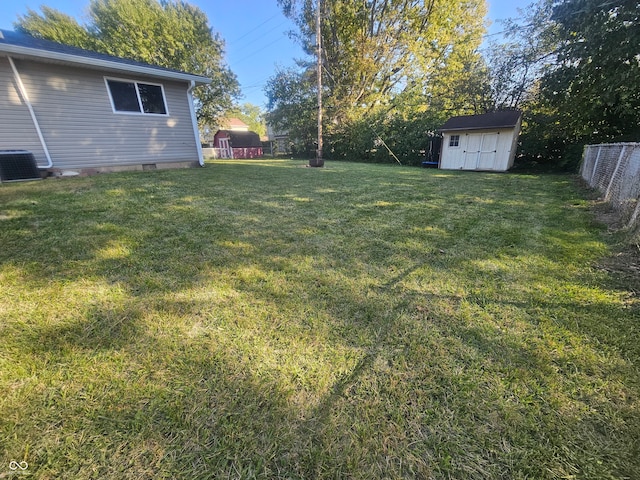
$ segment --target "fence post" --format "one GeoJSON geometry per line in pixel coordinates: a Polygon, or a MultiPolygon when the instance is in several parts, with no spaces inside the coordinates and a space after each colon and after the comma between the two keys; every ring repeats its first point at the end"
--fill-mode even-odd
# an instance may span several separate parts
{"type": "Polygon", "coordinates": [[[626,226],[627,229],[631,229],[632,227],[635,223],[640,213],[640,195],[636,200],[636,206],[632,215],[627,225],[626,226]]]}
{"type": "Polygon", "coordinates": [[[589,145],[585,145],[583,148],[583,152],[580,165],[579,172],[580,176],[584,179],[586,180],[584,174],[586,168],[587,158],[587,153],[589,149],[589,145]]]}
{"type": "Polygon", "coordinates": [[[600,158],[601,153],[603,146],[599,144],[598,149],[598,150],[594,164],[589,181],[589,185],[593,187],[593,182],[600,158]]]}
{"type": "Polygon", "coordinates": [[[579,172],[580,176],[586,181],[586,172],[588,165],[589,158],[589,153],[591,149],[591,145],[585,145],[583,149],[583,151],[579,172]]]}
{"type": "Polygon", "coordinates": [[[604,198],[605,201],[609,201],[610,195],[610,191],[612,187],[614,181],[616,177],[622,160],[626,151],[627,145],[623,145],[623,147],[620,154],[614,171],[609,182],[609,184],[605,193],[604,198]]]}

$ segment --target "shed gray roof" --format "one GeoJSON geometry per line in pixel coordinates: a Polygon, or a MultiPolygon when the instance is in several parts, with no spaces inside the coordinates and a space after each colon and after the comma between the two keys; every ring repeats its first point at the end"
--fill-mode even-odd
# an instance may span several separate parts
{"type": "Polygon", "coordinates": [[[230,137],[230,141],[231,147],[238,148],[247,148],[262,147],[260,137],[257,133],[250,131],[241,131],[223,130],[218,131],[225,133],[230,137]]]}
{"type": "Polygon", "coordinates": [[[515,110],[503,110],[484,114],[464,116],[456,116],[449,119],[445,123],[440,129],[440,131],[473,130],[495,128],[512,128],[517,125],[522,112],[515,110]]]}
{"type": "Polygon", "coordinates": [[[47,61],[74,65],[86,68],[96,68],[113,71],[126,72],[162,78],[186,81],[193,81],[199,84],[206,84],[212,81],[205,77],[176,70],[170,69],[128,59],[113,56],[34,37],[24,33],[5,30],[0,30],[0,54],[4,53],[17,58],[33,58],[47,61]]]}

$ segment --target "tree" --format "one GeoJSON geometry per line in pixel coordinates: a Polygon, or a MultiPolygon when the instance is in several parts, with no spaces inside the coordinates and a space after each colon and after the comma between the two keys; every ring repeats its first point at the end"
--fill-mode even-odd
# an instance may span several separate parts
{"type": "Polygon", "coordinates": [[[617,140],[637,139],[640,134],[640,87],[637,80],[640,69],[640,7],[638,3],[626,0],[541,0],[521,14],[521,19],[506,21],[507,41],[492,48],[488,56],[496,105],[515,106],[524,110],[521,154],[528,160],[570,170],[576,168],[584,144],[617,140]]]}
{"type": "MultiPolygon", "coordinates": [[[[388,135],[383,131],[397,120],[408,121],[426,105],[430,105],[434,97],[445,95],[454,75],[459,85],[467,83],[465,78],[478,72],[465,68],[464,61],[468,64],[481,41],[485,3],[481,0],[458,1],[454,0],[322,0],[323,72],[326,103],[324,130],[332,144],[326,151],[341,151],[357,137],[369,142],[372,136],[361,133],[363,124],[378,132],[372,139],[378,142],[388,135]],[[386,121],[389,114],[395,118],[394,122],[386,121]]],[[[286,15],[295,20],[299,28],[298,37],[309,55],[315,54],[314,15],[318,2],[307,0],[278,0],[286,15]]],[[[311,62],[300,65],[306,70],[298,77],[305,80],[311,73],[311,62]]],[[[315,114],[316,102],[304,102],[315,114]]],[[[274,82],[292,79],[275,76],[274,82]]],[[[272,81],[271,92],[280,89],[272,81]]],[[[308,91],[307,87],[299,84],[301,92],[308,91]]],[[[275,118],[281,114],[274,112],[275,118]]]]}
{"type": "Polygon", "coordinates": [[[307,69],[300,71],[293,68],[278,70],[274,76],[268,80],[265,90],[268,98],[268,105],[267,122],[278,131],[287,132],[292,142],[305,151],[311,151],[316,135],[316,88],[311,71],[307,69]]]}
{"type": "Polygon", "coordinates": [[[544,76],[542,82],[542,94],[547,102],[566,113],[570,128],[575,135],[588,141],[606,141],[629,138],[637,139],[640,134],[640,41],[640,4],[635,0],[562,0],[554,5],[552,19],[557,27],[560,43],[557,65],[544,76]]]}
{"type": "Polygon", "coordinates": [[[265,121],[265,114],[259,106],[249,103],[245,103],[241,105],[233,108],[227,113],[227,117],[236,117],[248,125],[251,131],[258,133],[261,137],[266,135],[267,131],[265,121]]]}
{"type": "Polygon", "coordinates": [[[524,9],[518,9],[519,17],[515,19],[508,19],[501,22],[504,28],[502,41],[489,41],[484,53],[487,64],[493,109],[511,109],[520,108],[538,92],[537,85],[544,71],[555,64],[558,45],[556,26],[551,20],[553,0],[540,0],[524,9]]]}
{"type": "Polygon", "coordinates": [[[89,0],[89,22],[86,26],[78,24],[75,19],[48,7],[42,7],[42,15],[29,9],[26,15],[20,16],[16,25],[19,30],[34,36],[134,60],[205,76],[212,79],[212,84],[197,87],[194,92],[197,116],[200,124],[213,123],[227,110],[232,107],[234,99],[239,95],[239,86],[236,77],[223,62],[224,42],[209,26],[207,17],[200,9],[183,1],[163,0],[159,3],[155,0],[89,0]]]}
{"type": "Polygon", "coordinates": [[[49,40],[86,49],[97,50],[96,39],[72,17],[50,7],[42,5],[41,7],[41,15],[31,9],[27,9],[27,14],[19,17],[18,23],[16,25],[18,29],[39,38],[43,38],[49,40]]]}
{"type": "MultiPolygon", "coordinates": [[[[358,1],[350,0],[323,0],[322,4],[322,29],[325,78],[330,92],[332,121],[359,117],[372,111],[377,104],[386,103],[409,86],[428,84],[431,74],[453,59],[461,52],[473,51],[480,43],[483,30],[484,2],[477,0],[462,2],[451,0],[429,1],[405,0],[401,1],[379,0],[358,1]]],[[[314,6],[307,1],[297,3],[290,0],[279,0],[285,11],[295,19],[300,28],[300,36],[309,54],[314,54],[314,6]]]]}
{"type": "MultiPolygon", "coordinates": [[[[490,72],[484,58],[476,51],[458,52],[431,75],[428,83],[424,88],[430,109],[442,112],[446,116],[484,113],[495,109],[494,101],[490,84],[490,72]]],[[[417,98],[421,98],[418,92],[417,98]]]]}

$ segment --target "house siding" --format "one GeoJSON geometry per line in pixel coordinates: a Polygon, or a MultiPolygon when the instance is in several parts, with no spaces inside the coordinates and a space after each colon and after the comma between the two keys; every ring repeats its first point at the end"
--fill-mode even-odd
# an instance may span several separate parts
{"type": "Polygon", "coordinates": [[[45,153],[39,139],[26,104],[20,94],[7,58],[0,57],[0,150],[27,150],[32,152],[40,165],[46,165],[47,161],[45,153]]]}
{"type": "MultiPolygon", "coordinates": [[[[145,78],[138,75],[115,74],[88,69],[16,59],[15,63],[27,91],[49,151],[55,168],[74,169],[182,162],[195,162],[199,158],[192,124],[187,92],[188,84],[184,82],[145,78]],[[169,115],[150,115],[113,113],[104,77],[154,83],[163,85],[169,115]]],[[[6,119],[0,113],[0,145],[10,144],[12,128],[4,130],[6,119]]],[[[1,82],[6,75],[11,75],[6,59],[0,59],[1,82]]],[[[46,162],[42,148],[31,147],[40,165],[46,162]]],[[[33,145],[32,136],[21,131],[19,136],[25,137],[24,142],[33,145]]],[[[34,131],[26,106],[21,105],[28,122],[34,131]]]]}

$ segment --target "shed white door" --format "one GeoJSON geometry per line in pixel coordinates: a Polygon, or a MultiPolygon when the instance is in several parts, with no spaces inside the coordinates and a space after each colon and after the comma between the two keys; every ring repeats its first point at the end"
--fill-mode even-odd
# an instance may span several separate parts
{"type": "Polygon", "coordinates": [[[497,169],[496,160],[497,153],[498,133],[488,133],[482,135],[482,145],[480,150],[477,169],[484,170],[493,170],[497,169]]]}
{"type": "Polygon", "coordinates": [[[497,167],[495,166],[497,149],[498,137],[498,133],[485,133],[483,134],[469,134],[467,137],[467,145],[464,154],[464,170],[493,170],[497,167]]]}
{"type": "Polygon", "coordinates": [[[223,158],[233,158],[233,152],[230,146],[230,142],[228,138],[221,138],[219,139],[220,151],[220,157],[223,158]]]}
{"type": "Polygon", "coordinates": [[[478,156],[480,152],[482,140],[482,134],[468,134],[467,139],[466,147],[464,153],[464,170],[473,170],[477,169],[478,160],[478,156]]]}

